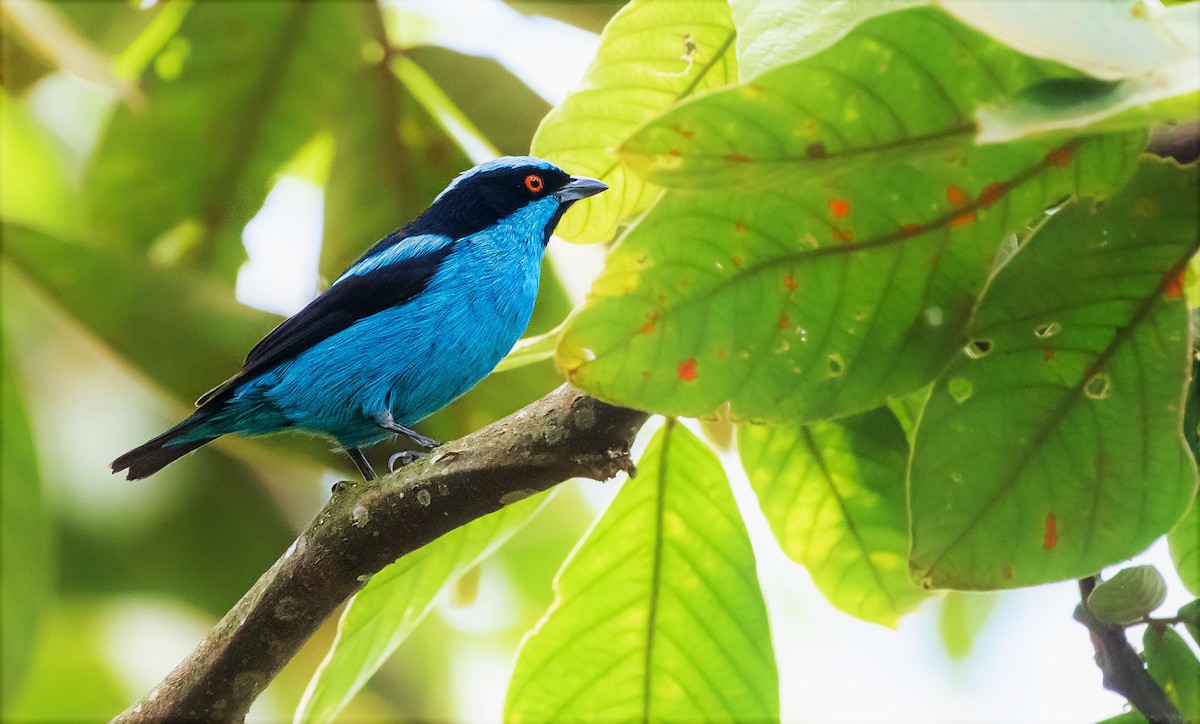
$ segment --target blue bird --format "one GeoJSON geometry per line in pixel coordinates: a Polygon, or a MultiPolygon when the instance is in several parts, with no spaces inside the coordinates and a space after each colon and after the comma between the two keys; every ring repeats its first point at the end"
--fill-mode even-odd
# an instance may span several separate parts
{"type": "Polygon", "coordinates": [[[202,396],[190,417],[159,436],[117,458],[110,466],[115,473],[127,470],[129,480],[145,478],[184,455],[225,434],[260,435],[291,429],[332,438],[350,457],[367,480],[375,477],[362,449],[402,434],[428,450],[438,443],[413,431],[412,426],[467,392],[493,369],[525,331],[533,311],[544,249],[563,214],[574,202],[606,190],[602,181],[570,175],[546,161],[531,157],[504,157],[478,165],[456,178],[417,219],[376,243],[319,296],[272,331],[249,352],[242,371],[202,396]]]}

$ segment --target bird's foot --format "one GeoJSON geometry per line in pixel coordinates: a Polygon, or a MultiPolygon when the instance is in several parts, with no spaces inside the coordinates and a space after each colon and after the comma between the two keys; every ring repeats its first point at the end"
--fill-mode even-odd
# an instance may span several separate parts
{"type": "Polygon", "coordinates": [[[427,450],[431,450],[441,444],[438,441],[422,435],[407,427],[396,422],[393,418],[390,412],[386,412],[383,419],[379,423],[380,427],[395,433],[404,435],[415,443],[423,447],[427,450]]]}
{"type": "Polygon", "coordinates": [[[395,472],[399,469],[412,463],[427,453],[413,450],[409,450],[396,453],[390,456],[388,462],[390,472],[395,472]]]}

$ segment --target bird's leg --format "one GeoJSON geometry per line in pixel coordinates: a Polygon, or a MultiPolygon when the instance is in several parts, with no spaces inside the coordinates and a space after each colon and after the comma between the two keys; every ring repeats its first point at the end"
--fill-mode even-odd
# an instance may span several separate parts
{"type": "Polygon", "coordinates": [[[347,454],[363,476],[365,481],[370,481],[375,479],[376,475],[362,450],[358,448],[350,448],[345,450],[347,454]]]}
{"type": "Polygon", "coordinates": [[[419,459],[423,453],[413,450],[408,450],[393,454],[389,458],[389,468],[390,472],[394,472],[399,469],[419,459]]]}
{"type": "MultiPolygon", "coordinates": [[[[379,421],[379,425],[385,429],[398,434],[402,434],[415,443],[429,450],[440,445],[437,441],[422,435],[396,422],[390,411],[385,411],[383,418],[379,421]]],[[[409,450],[394,454],[389,459],[389,468],[392,472],[413,462],[421,456],[421,452],[409,450]]]]}
{"type": "Polygon", "coordinates": [[[438,441],[424,436],[396,422],[393,417],[390,411],[385,411],[383,418],[378,423],[381,427],[395,433],[404,435],[417,444],[429,450],[440,445],[438,441]]]}

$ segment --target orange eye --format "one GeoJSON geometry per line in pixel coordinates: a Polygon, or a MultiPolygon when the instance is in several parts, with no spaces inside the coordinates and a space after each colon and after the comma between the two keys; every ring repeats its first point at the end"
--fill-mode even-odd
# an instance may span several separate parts
{"type": "Polygon", "coordinates": [[[543,188],[544,183],[541,176],[535,174],[531,174],[525,177],[524,182],[525,187],[532,193],[539,193],[543,188]]]}

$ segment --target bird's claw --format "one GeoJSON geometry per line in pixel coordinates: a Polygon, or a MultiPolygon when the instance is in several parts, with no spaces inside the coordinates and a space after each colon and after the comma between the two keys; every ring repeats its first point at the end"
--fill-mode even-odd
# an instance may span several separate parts
{"type": "Polygon", "coordinates": [[[393,454],[388,458],[389,472],[395,472],[399,469],[412,463],[427,453],[413,450],[408,450],[393,454]]]}

